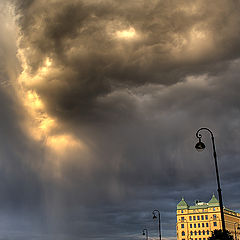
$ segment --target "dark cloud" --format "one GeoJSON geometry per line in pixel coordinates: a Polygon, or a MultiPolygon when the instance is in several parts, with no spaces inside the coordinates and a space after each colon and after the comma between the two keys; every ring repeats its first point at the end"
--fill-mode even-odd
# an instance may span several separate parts
{"type": "Polygon", "coordinates": [[[150,83],[170,85],[180,82],[189,74],[215,73],[226,67],[227,61],[239,56],[238,44],[239,40],[239,31],[235,30],[239,23],[238,13],[239,3],[235,1],[222,1],[217,10],[215,3],[207,4],[203,1],[198,1],[194,4],[190,1],[173,1],[169,3],[162,1],[140,1],[136,2],[122,1],[73,1],[69,2],[51,1],[45,5],[45,1],[36,1],[31,4],[20,4],[19,11],[23,14],[19,22],[22,34],[21,46],[25,51],[28,63],[33,75],[43,64],[46,57],[52,58],[54,71],[50,71],[45,80],[48,84],[37,83],[34,87],[47,104],[50,112],[60,118],[81,119],[89,120],[90,116],[96,121],[102,117],[98,115],[99,105],[99,98],[104,97],[119,87],[124,88],[150,83]],[[131,39],[119,39],[115,33],[134,28],[137,35],[131,39]]]}
{"type": "MultiPolygon", "coordinates": [[[[183,195],[190,204],[197,198],[207,202],[216,188],[210,138],[204,134],[207,148],[205,152],[195,153],[195,132],[199,127],[207,126],[215,133],[225,204],[233,209],[240,209],[238,190],[239,170],[237,164],[239,152],[239,87],[239,2],[227,0],[215,1],[132,1],[37,1],[15,1],[11,2],[15,7],[18,43],[15,42],[16,28],[11,17],[4,15],[11,27],[1,21],[0,29],[5,33],[0,38],[0,56],[5,60],[0,63],[1,134],[0,139],[1,169],[0,202],[5,208],[2,224],[17,226],[11,231],[7,229],[2,237],[14,239],[130,239],[138,239],[143,228],[148,227],[152,237],[157,236],[156,225],[152,220],[151,212],[155,207],[161,211],[163,236],[170,239],[175,237],[175,212],[177,203],[183,195]],[[44,106],[44,114],[53,118],[59,125],[48,134],[36,140],[27,134],[35,118],[20,95],[29,91],[38,94],[44,106]],[[46,145],[52,135],[56,136],[71,135],[83,148],[58,148],[59,155],[46,145]],[[23,225],[15,223],[14,219],[25,219],[23,225]],[[15,56],[18,51],[19,63],[15,56]]],[[[9,9],[10,5],[4,2],[3,9],[9,9]]],[[[36,135],[42,135],[39,127],[36,135]]]]}

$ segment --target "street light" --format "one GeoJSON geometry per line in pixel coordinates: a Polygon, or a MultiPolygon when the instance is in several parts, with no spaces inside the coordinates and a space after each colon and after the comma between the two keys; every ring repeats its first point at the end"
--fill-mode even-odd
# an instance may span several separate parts
{"type": "Polygon", "coordinates": [[[146,240],[148,240],[148,231],[145,227],[145,229],[143,229],[143,231],[142,235],[146,235],[146,240]]]}
{"type": "Polygon", "coordinates": [[[215,146],[214,137],[212,131],[209,129],[204,127],[199,129],[198,130],[196,133],[196,137],[197,137],[199,141],[195,146],[195,149],[196,147],[197,151],[201,151],[205,149],[205,145],[201,140],[202,136],[200,133],[200,131],[204,130],[208,131],[211,135],[212,144],[213,150],[213,154],[215,165],[217,181],[218,189],[217,188],[219,199],[220,208],[222,224],[223,233],[227,232],[226,231],[224,218],[223,207],[222,193],[221,192],[220,181],[218,169],[217,158],[216,150],[215,146]]]}
{"type": "Polygon", "coordinates": [[[158,218],[158,224],[159,236],[159,240],[161,240],[161,231],[160,216],[160,211],[156,209],[155,210],[154,209],[152,213],[153,215],[153,219],[157,219],[158,218]],[[155,212],[159,213],[158,214],[158,217],[156,216],[155,212]]]}

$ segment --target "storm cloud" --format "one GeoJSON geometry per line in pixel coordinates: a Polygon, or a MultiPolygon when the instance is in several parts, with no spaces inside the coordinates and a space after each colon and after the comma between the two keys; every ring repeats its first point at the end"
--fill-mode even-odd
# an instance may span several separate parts
{"type": "Polygon", "coordinates": [[[5,228],[3,239],[70,239],[138,239],[143,228],[148,227],[152,237],[157,236],[157,226],[152,220],[151,211],[157,207],[162,213],[163,236],[170,239],[175,237],[175,215],[176,205],[183,195],[190,203],[196,199],[208,201],[216,188],[210,141],[209,136],[204,134],[207,150],[201,154],[194,151],[196,129],[204,126],[209,127],[215,134],[225,205],[234,210],[239,210],[239,152],[240,102],[239,98],[240,48],[239,16],[240,2],[235,0],[205,1],[176,0],[170,1],[80,0],[16,0],[1,2],[1,20],[0,55],[2,60],[0,64],[1,134],[1,167],[0,202],[4,208],[1,227],[8,225],[17,226],[12,229],[5,228]],[[23,224],[16,223],[16,219],[24,219],[23,224]]]}
{"type": "Polygon", "coordinates": [[[141,86],[147,84],[172,85],[182,81],[187,75],[202,74],[215,74],[227,66],[226,62],[239,56],[239,31],[237,27],[239,23],[238,11],[239,1],[220,1],[217,9],[215,1],[207,4],[203,1],[173,1],[169,2],[163,1],[72,1],[68,2],[62,1],[34,1],[25,3],[20,1],[18,8],[21,15],[19,22],[21,34],[20,46],[24,52],[30,72],[33,76],[43,66],[45,59],[49,58],[52,63],[51,68],[41,81],[32,82],[31,85],[44,100],[47,105],[48,111],[61,118],[70,118],[70,121],[89,120],[90,116],[95,121],[104,116],[99,116],[103,104],[101,100],[111,93],[120,88],[124,89],[141,86]]]}

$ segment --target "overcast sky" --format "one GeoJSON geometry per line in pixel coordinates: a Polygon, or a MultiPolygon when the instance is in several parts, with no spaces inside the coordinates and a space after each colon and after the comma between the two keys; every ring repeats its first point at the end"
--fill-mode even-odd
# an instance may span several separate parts
{"type": "Polygon", "coordinates": [[[240,167],[239,163],[240,121],[240,26],[240,0],[170,0],[0,0],[0,7],[0,175],[0,240],[91,240],[106,240],[143,239],[142,229],[147,227],[152,240],[157,238],[157,221],[152,220],[152,210],[157,209],[161,212],[162,234],[165,239],[176,239],[176,205],[183,196],[190,205],[196,200],[209,201],[213,193],[217,195],[216,179],[210,139],[208,132],[202,133],[207,150],[198,154],[194,148],[196,140],[195,133],[199,127],[209,127],[215,136],[223,194],[224,206],[240,212],[240,167]]]}

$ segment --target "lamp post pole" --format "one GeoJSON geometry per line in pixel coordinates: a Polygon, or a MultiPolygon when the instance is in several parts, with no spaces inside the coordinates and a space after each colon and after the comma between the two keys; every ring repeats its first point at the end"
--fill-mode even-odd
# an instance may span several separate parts
{"type": "Polygon", "coordinates": [[[146,240],[148,240],[148,231],[145,227],[145,229],[143,229],[143,235],[146,235],[146,240]]]}
{"type": "Polygon", "coordinates": [[[158,214],[158,226],[159,236],[159,240],[161,240],[161,226],[160,215],[160,211],[156,209],[155,210],[154,209],[152,213],[153,215],[153,219],[156,219],[157,217],[155,214],[156,211],[158,214]]]}
{"type": "Polygon", "coordinates": [[[237,235],[236,228],[235,224],[236,226],[236,223],[234,223],[235,236],[235,240],[237,240],[237,235]]]}
{"type": "Polygon", "coordinates": [[[237,230],[239,230],[240,228],[238,223],[237,223],[234,223],[234,227],[235,235],[235,240],[237,240],[237,230]],[[236,224],[239,226],[236,228],[236,224]]]}
{"type": "Polygon", "coordinates": [[[217,161],[217,157],[214,138],[212,131],[209,129],[204,127],[199,129],[198,130],[196,133],[196,137],[197,137],[199,141],[196,145],[195,148],[200,151],[204,149],[205,147],[204,143],[202,142],[201,141],[202,136],[200,133],[200,131],[205,130],[209,132],[211,136],[213,150],[213,154],[215,166],[216,172],[217,182],[218,190],[217,188],[219,199],[220,208],[222,224],[223,233],[227,232],[226,231],[224,218],[223,205],[222,195],[221,191],[220,182],[219,174],[217,161]]]}

